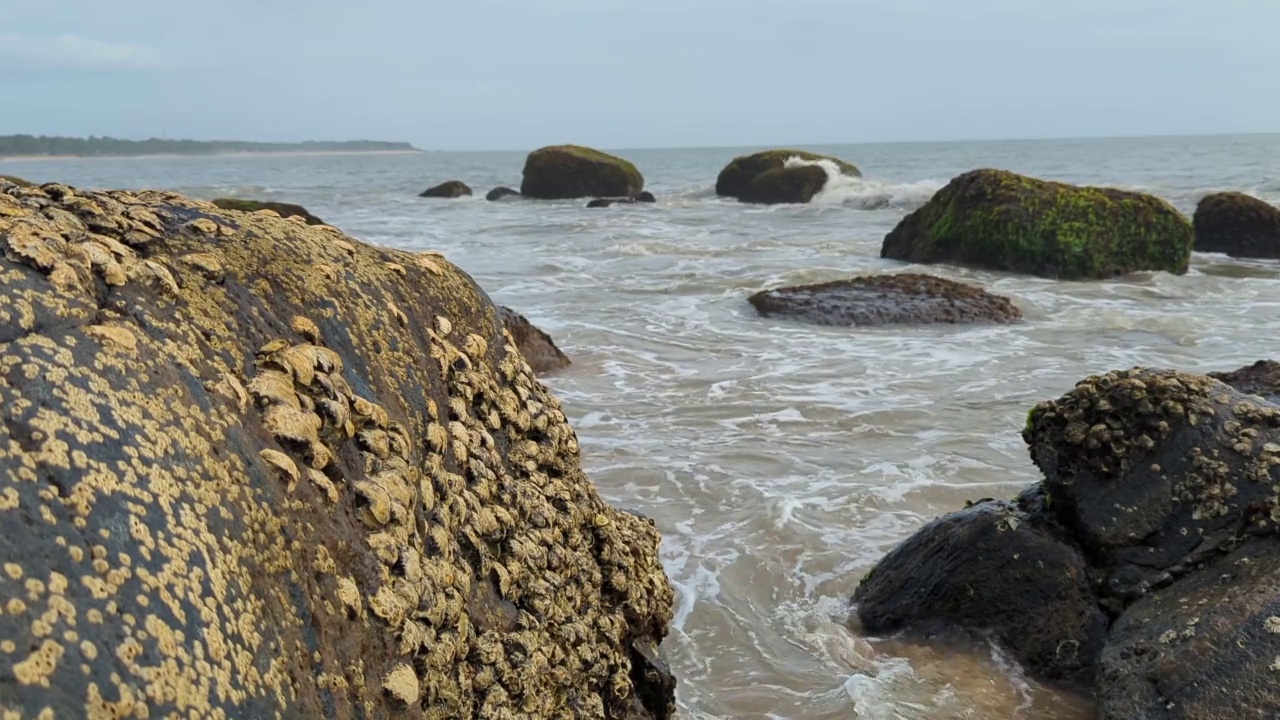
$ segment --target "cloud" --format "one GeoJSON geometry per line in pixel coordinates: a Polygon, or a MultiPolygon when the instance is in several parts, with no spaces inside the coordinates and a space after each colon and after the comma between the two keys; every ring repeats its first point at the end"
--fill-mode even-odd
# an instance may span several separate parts
{"type": "Polygon", "coordinates": [[[80,69],[137,68],[153,68],[167,65],[165,54],[156,48],[131,44],[106,42],[68,34],[44,36],[0,33],[0,68],[14,64],[30,67],[54,67],[80,69]]]}

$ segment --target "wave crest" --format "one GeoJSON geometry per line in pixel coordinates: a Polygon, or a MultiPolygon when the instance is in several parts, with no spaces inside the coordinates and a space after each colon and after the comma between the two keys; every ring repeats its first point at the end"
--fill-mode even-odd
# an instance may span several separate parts
{"type": "Polygon", "coordinates": [[[806,160],[799,157],[793,157],[786,160],[785,167],[818,166],[826,171],[828,180],[823,189],[811,199],[811,204],[837,204],[869,211],[888,209],[901,210],[914,210],[925,204],[946,182],[933,179],[928,179],[907,183],[891,183],[850,176],[842,173],[837,164],[830,160],[806,160]]]}

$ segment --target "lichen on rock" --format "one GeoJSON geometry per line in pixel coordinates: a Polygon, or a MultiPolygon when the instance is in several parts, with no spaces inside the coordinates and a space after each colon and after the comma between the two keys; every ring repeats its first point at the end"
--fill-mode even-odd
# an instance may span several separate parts
{"type": "Polygon", "coordinates": [[[530,153],[526,160],[520,192],[525,197],[540,199],[568,199],[588,197],[633,197],[644,189],[644,177],[630,161],[590,148],[574,145],[545,146],[530,153]]]}
{"type": "Polygon", "coordinates": [[[0,596],[13,599],[0,615],[0,673],[6,707],[32,718],[48,707],[58,717],[390,717],[411,708],[416,718],[668,717],[672,682],[652,658],[672,614],[672,590],[658,559],[654,524],[605,504],[581,470],[577,439],[555,397],[537,381],[488,298],[469,277],[442,257],[370,247],[334,230],[264,213],[234,212],[165,192],[89,192],[51,183],[34,189],[0,184],[0,561],[0,596]]]}
{"type": "MultiPolygon", "coordinates": [[[[753,189],[752,185],[757,178],[772,171],[783,169],[792,158],[812,163],[823,161],[834,163],[841,173],[853,177],[860,177],[861,173],[856,166],[838,158],[800,150],[777,149],[736,157],[727,164],[718,175],[716,183],[716,195],[724,197],[732,197],[742,199],[757,198],[751,202],[769,202],[760,198],[768,197],[771,188],[784,185],[790,189],[791,197],[799,197],[802,193],[795,188],[812,186],[818,179],[818,175],[811,170],[800,173],[780,173],[753,189]]],[[[806,202],[824,186],[827,178],[824,171],[820,182],[804,200],[777,200],[772,202],[806,202]]],[[[821,169],[814,165],[804,166],[821,169]]]]}
{"type": "Polygon", "coordinates": [[[1167,202],[1147,194],[1111,188],[1076,186],[1032,178],[1001,170],[979,169],[957,176],[925,205],[904,218],[884,239],[880,257],[916,263],[953,263],[980,268],[1023,273],[1058,279],[1099,279],[1139,271],[1163,271],[1184,275],[1188,269],[1193,239],[1192,224],[1167,202]]]}

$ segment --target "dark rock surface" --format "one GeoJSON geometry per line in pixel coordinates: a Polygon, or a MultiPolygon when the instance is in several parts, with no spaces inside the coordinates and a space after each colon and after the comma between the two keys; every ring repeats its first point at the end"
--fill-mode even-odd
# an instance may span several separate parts
{"type": "Polygon", "coordinates": [[[716,189],[717,196],[740,198],[747,194],[751,185],[759,176],[776,169],[783,168],[789,159],[796,158],[811,162],[825,160],[834,163],[843,174],[858,178],[862,175],[856,166],[834,157],[798,150],[779,149],[760,152],[749,155],[736,157],[722,169],[717,178],[716,189]]]}
{"type": "Polygon", "coordinates": [[[500,318],[515,341],[517,348],[535,373],[542,375],[568,366],[572,363],[558,348],[550,336],[535,326],[524,316],[505,306],[499,306],[498,310],[500,318]]]}
{"type": "Polygon", "coordinates": [[[90,192],[54,184],[28,189],[0,183],[0,526],[0,707],[22,717],[455,718],[670,717],[674,682],[656,655],[672,613],[673,593],[658,556],[659,533],[651,522],[607,505],[581,470],[578,440],[557,400],[537,379],[506,333],[500,313],[470,277],[439,255],[371,247],[327,226],[313,226],[264,212],[235,212],[166,192],[90,192]]]}
{"type": "Polygon", "coordinates": [[[597,198],[592,200],[587,204],[586,208],[599,208],[608,207],[617,204],[656,203],[656,198],[649,191],[644,191],[632,197],[597,198]]]}
{"type": "Polygon", "coordinates": [[[212,201],[214,205],[221,209],[253,213],[266,210],[271,211],[284,218],[298,217],[304,220],[308,225],[322,225],[326,224],[322,219],[313,215],[301,206],[295,204],[267,201],[260,201],[231,198],[220,198],[212,201]]]}
{"type": "Polygon", "coordinates": [[[946,636],[963,630],[990,634],[1039,677],[1087,682],[1106,635],[1107,620],[1093,597],[1086,564],[1079,550],[1029,520],[1029,516],[1008,502],[983,502],[932,521],[885,557],[859,586],[854,596],[862,626],[871,633],[890,634],[905,630],[913,637],[946,636]]]}
{"type": "Polygon", "coordinates": [[[1251,196],[1236,192],[1209,194],[1198,203],[1193,218],[1195,234],[1195,251],[1223,253],[1233,257],[1248,258],[1280,259],[1280,209],[1251,196]]]}
{"type": "Polygon", "coordinates": [[[756,176],[747,186],[739,197],[740,202],[756,204],[802,204],[807,203],[824,188],[829,178],[826,170],[821,167],[812,165],[775,168],[756,176]]]}
{"type": "Polygon", "coordinates": [[[521,194],[517,191],[508,187],[500,186],[490,191],[486,195],[486,200],[491,201],[498,201],[510,197],[520,198],[521,194]]]}
{"type": "Polygon", "coordinates": [[[471,196],[472,192],[471,188],[461,181],[451,180],[428,189],[422,192],[418,197],[431,198],[435,198],[452,199],[471,196]]]}
{"type": "Polygon", "coordinates": [[[645,179],[632,163],[624,159],[589,148],[573,145],[543,147],[531,153],[526,160],[520,192],[526,197],[538,199],[568,199],[588,197],[630,197],[642,192],[645,179]]]}
{"type": "Polygon", "coordinates": [[[890,274],[856,277],[851,279],[762,291],[750,296],[749,301],[761,316],[781,316],[821,325],[849,326],[868,326],[894,324],[1013,322],[1021,318],[1021,311],[1007,298],[991,294],[977,287],[923,274],[890,274]]]}
{"type": "Polygon", "coordinates": [[[916,263],[948,263],[1062,279],[1099,279],[1140,271],[1165,271],[1181,275],[1188,271],[1193,235],[1191,223],[1167,202],[1150,195],[1111,188],[1084,187],[1045,181],[999,170],[983,169],[961,174],[933,196],[927,204],[907,216],[885,238],[880,257],[916,263]]]}
{"type": "Polygon", "coordinates": [[[1280,404],[1280,362],[1268,360],[1259,360],[1253,364],[1230,372],[1211,372],[1209,376],[1234,387],[1241,392],[1260,396],[1273,403],[1280,404]]]}

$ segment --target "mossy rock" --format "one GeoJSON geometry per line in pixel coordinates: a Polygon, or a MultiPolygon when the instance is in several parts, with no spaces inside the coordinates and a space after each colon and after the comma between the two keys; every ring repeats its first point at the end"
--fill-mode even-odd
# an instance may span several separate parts
{"type": "Polygon", "coordinates": [[[10,321],[0,328],[0,523],[1,706],[21,717],[463,718],[670,717],[674,683],[655,654],[672,616],[673,592],[659,558],[659,533],[652,522],[607,504],[582,470],[578,440],[557,398],[535,377],[484,290],[444,256],[369,246],[328,226],[313,226],[265,212],[240,213],[166,192],[87,191],[50,183],[35,189],[0,185],[0,310],[10,321]]]}
{"type": "Polygon", "coordinates": [[[567,199],[591,197],[635,196],[643,190],[644,178],[632,163],[624,159],[589,148],[574,145],[547,146],[530,153],[524,167],[521,194],[534,199],[567,199]]]}
{"type": "Polygon", "coordinates": [[[1193,238],[1191,222],[1165,201],[1150,195],[1111,188],[1085,187],[1040,180],[1005,171],[981,168],[955,178],[922,207],[907,216],[884,240],[881,257],[916,263],[948,263],[1062,279],[1100,279],[1138,271],[1162,271],[1183,275],[1188,270],[1193,238]]]}
{"type": "Polygon", "coordinates": [[[327,224],[321,219],[313,215],[301,206],[294,204],[269,201],[261,201],[233,198],[219,198],[212,201],[220,209],[254,213],[266,210],[271,211],[284,218],[301,217],[308,225],[322,225],[327,224]]]}
{"type": "Polygon", "coordinates": [[[1210,194],[1199,201],[1193,217],[1195,233],[1195,250],[1203,252],[1223,253],[1232,257],[1249,258],[1280,259],[1280,209],[1251,196],[1236,192],[1210,194]]]}
{"type": "Polygon", "coordinates": [[[854,177],[861,177],[860,171],[852,164],[834,157],[800,150],[776,149],[734,158],[720,173],[716,182],[716,192],[718,196],[740,198],[749,193],[752,182],[758,177],[770,171],[783,168],[788,160],[794,157],[807,161],[815,161],[826,160],[835,163],[842,173],[854,177]]]}
{"type": "Polygon", "coordinates": [[[928,275],[904,273],[857,277],[850,279],[762,291],[749,297],[749,301],[761,316],[792,318],[817,325],[838,326],[876,326],[892,324],[932,324],[1011,323],[1021,318],[1021,312],[1008,298],[992,294],[978,287],[928,275]]]}
{"type": "Polygon", "coordinates": [[[547,374],[571,365],[570,360],[556,345],[549,335],[534,325],[521,314],[505,306],[498,306],[498,312],[507,332],[511,334],[516,347],[534,372],[540,375],[547,374]]]}
{"type": "Polygon", "coordinates": [[[740,197],[741,202],[759,204],[802,204],[807,203],[824,188],[829,179],[826,171],[821,166],[806,166],[779,167],[761,174],[754,178],[740,197]]]}
{"type": "Polygon", "coordinates": [[[0,174],[0,180],[7,181],[19,187],[34,187],[35,184],[20,177],[0,174]]]}
{"type": "Polygon", "coordinates": [[[471,188],[461,181],[451,180],[428,189],[420,193],[419,197],[452,199],[471,196],[472,192],[471,188]]]}

